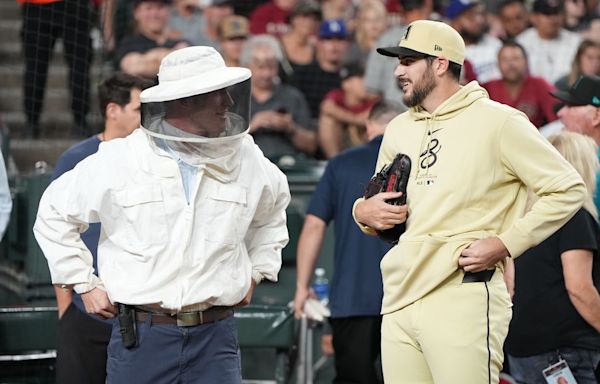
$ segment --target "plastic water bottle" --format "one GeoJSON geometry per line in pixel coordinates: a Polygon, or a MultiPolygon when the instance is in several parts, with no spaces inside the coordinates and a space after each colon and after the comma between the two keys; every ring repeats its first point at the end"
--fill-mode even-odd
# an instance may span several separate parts
{"type": "Polygon", "coordinates": [[[312,287],[318,299],[322,304],[326,305],[328,304],[329,288],[329,282],[325,274],[325,268],[316,268],[315,272],[315,276],[312,287]]]}

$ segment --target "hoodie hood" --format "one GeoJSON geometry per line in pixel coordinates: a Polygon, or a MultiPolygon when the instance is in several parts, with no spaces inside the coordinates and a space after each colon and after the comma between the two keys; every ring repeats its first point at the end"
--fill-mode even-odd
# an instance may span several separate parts
{"type": "Polygon", "coordinates": [[[417,121],[422,120],[446,120],[451,118],[462,112],[466,108],[478,100],[484,98],[489,98],[487,91],[478,84],[477,81],[473,81],[462,87],[458,92],[457,92],[441,104],[438,107],[433,113],[430,113],[420,106],[409,108],[409,114],[413,120],[417,121]]]}

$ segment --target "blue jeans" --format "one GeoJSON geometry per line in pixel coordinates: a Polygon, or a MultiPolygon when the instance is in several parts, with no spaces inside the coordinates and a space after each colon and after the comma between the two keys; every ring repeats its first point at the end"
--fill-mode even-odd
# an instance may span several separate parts
{"type": "Polygon", "coordinates": [[[559,354],[568,364],[578,384],[598,384],[595,375],[595,370],[600,362],[600,350],[590,350],[578,348],[561,348],[554,351],[527,357],[516,357],[508,355],[510,371],[511,376],[520,384],[546,384],[542,371],[549,366],[557,362],[559,354]]]}
{"type": "Polygon", "coordinates": [[[241,364],[236,327],[234,317],[231,316],[220,321],[192,327],[179,327],[175,325],[152,324],[150,317],[147,321],[137,323],[138,345],[131,349],[123,348],[118,321],[114,322],[111,338],[108,348],[107,379],[108,384],[150,383],[155,384],[170,383],[242,384],[241,364]]]}

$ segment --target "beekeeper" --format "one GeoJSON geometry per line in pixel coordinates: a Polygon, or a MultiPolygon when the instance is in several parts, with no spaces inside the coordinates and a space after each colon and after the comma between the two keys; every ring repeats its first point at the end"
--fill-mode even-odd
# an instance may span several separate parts
{"type": "Polygon", "coordinates": [[[255,286],[264,278],[276,282],[281,263],[281,250],[288,241],[285,212],[290,196],[286,178],[261,152],[248,134],[251,72],[245,68],[227,67],[218,52],[209,47],[188,47],[171,53],[162,60],[158,76],[159,84],[141,92],[142,126],[127,137],[102,143],[96,153],[50,184],[41,199],[34,229],[36,238],[48,261],[53,283],[81,294],[87,311],[106,318],[116,317],[108,350],[107,383],[241,383],[241,370],[233,308],[249,303],[255,286]],[[91,255],[79,236],[93,221],[102,223],[98,252],[98,277],[93,272],[91,255]]]}

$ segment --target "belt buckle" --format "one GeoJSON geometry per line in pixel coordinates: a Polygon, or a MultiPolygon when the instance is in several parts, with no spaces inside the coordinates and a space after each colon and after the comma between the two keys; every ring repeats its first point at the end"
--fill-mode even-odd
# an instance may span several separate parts
{"type": "Polygon", "coordinates": [[[179,312],[176,314],[177,326],[184,327],[194,326],[198,325],[203,324],[203,313],[200,311],[196,311],[192,312],[179,312]]]}

